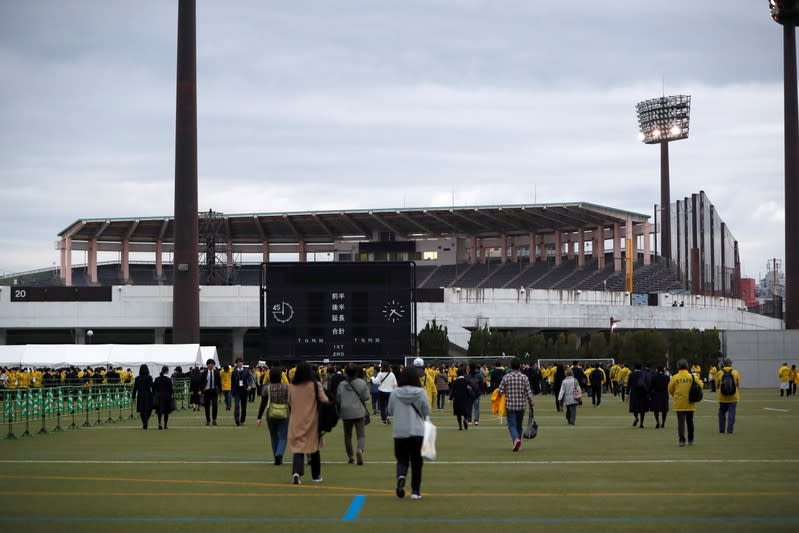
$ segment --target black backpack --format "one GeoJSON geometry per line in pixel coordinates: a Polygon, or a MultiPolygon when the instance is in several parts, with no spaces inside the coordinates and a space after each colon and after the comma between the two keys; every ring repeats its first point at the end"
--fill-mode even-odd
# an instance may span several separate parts
{"type": "Polygon", "coordinates": [[[336,426],[339,419],[339,415],[337,405],[332,402],[320,402],[318,399],[318,386],[316,381],[314,381],[314,387],[315,399],[317,403],[318,421],[318,427],[320,435],[323,433],[329,433],[336,426]]]}
{"type": "Polygon", "coordinates": [[[722,377],[720,381],[720,393],[725,396],[731,396],[735,395],[736,391],[736,386],[734,377],[732,371],[722,371],[722,377]]]}
{"type": "Polygon", "coordinates": [[[691,378],[691,384],[688,397],[690,403],[695,403],[700,402],[703,398],[703,392],[702,388],[696,381],[692,375],[691,378]]]}

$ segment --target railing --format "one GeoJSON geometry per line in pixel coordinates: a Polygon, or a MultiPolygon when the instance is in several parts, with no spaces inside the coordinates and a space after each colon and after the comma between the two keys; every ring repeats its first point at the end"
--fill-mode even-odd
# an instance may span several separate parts
{"type": "MultiPolygon", "coordinates": [[[[44,434],[72,429],[118,423],[136,418],[136,403],[132,399],[132,386],[128,384],[110,384],[106,385],[77,385],[21,389],[0,389],[0,433],[7,439],[30,437],[33,433],[44,434]]],[[[178,410],[186,409],[189,399],[189,380],[173,380],[173,397],[178,410]]]]}

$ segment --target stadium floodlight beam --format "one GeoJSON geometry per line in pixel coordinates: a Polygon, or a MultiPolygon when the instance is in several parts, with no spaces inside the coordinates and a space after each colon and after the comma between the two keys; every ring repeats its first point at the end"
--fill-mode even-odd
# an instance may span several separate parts
{"type": "Polygon", "coordinates": [[[661,144],[661,200],[660,204],[661,216],[661,254],[667,261],[671,261],[670,190],[668,143],[676,140],[687,139],[689,132],[690,110],[691,97],[687,95],[673,95],[647,100],[640,102],[636,105],[641,140],[646,144],[661,144]]]}
{"type": "Polygon", "coordinates": [[[785,200],[785,259],[784,263],[785,281],[785,329],[799,329],[799,247],[797,243],[799,239],[799,108],[797,100],[797,77],[795,28],[799,17],[799,0],[769,0],[769,8],[772,18],[783,27],[784,83],[784,156],[785,174],[784,178],[785,200]]]}
{"type": "Polygon", "coordinates": [[[179,0],[178,17],[176,105],[174,224],[173,344],[195,344],[200,342],[199,311],[199,255],[197,152],[196,72],[196,0],[179,0]]]}

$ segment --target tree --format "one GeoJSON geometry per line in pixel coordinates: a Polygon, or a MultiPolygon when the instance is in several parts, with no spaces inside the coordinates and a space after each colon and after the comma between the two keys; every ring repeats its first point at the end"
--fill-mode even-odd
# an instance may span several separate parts
{"type": "Polygon", "coordinates": [[[419,355],[423,357],[432,357],[447,356],[449,353],[449,346],[448,331],[446,327],[437,325],[435,318],[432,323],[428,322],[423,330],[417,334],[419,350],[419,355]]]}
{"type": "Polygon", "coordinates": [[[488,342],[490,334],[486,325],[482,328],[478,328],[472,330],[468,344],[467,354],[471,356],[480,356],[488,354],[488,342]]]}
{"type": "Polygon", "coordinates": [[[603,358],[607,357],[608,351],[608,347],[606,338],[604,332],[597,332],[592,334],[587,345],[587,351],[584,355],[588,358],[603,358]]]}

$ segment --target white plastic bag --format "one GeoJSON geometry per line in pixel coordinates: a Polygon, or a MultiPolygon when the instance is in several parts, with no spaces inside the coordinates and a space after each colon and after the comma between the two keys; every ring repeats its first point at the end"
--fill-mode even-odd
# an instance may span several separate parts
{"type": "Polygon", "coordinates": [[[424,422],[424,433],[421,451],[421,455],[424,459],[431,460],[436,460],[436,445],[435,447],[437,428],[428,418],[424,422]]]}

